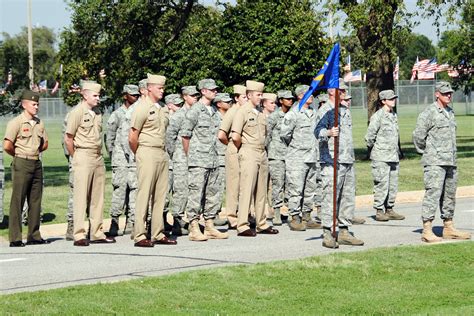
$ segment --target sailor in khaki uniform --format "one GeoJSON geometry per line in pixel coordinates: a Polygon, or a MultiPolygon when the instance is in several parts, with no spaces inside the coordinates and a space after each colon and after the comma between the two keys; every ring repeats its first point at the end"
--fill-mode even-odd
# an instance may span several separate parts
{"type": "Polygon", "coordinates": [[[42,238],[39,230],[40,224],[40,217],[43,182],[42,162],[39,158],[40,153],[48,148],[48,139],[43,122],[37,116],[39,108],[39,93],[28,90],[24,90],[21,99],[21,103],[24,110],[20,115],[8,122],[4,139],[4,151],[14,157],[11,167],[12,173],[12,194],[9,217],[9,235],[10,247],[21,247],[26,246],[22,241],[21,213],[26,199],[29,205],[28,216],[28,232],[26,245],[47,244],[50,243],[42,238]]]}
{"type": "Polygon", "coordinates": [[[138,101],[131,118],[131,128],[129,134],[129,143],[131,150],[135,153],[138,176],[138,189],[136,201],[136,212],[133,236],[136,247],[152,247],[156,244],[176,244],[176,241],[168,239],[164,234],[163,210],[168,189],[168,173],[169,157],[165,150],[165,136],[167,127],[169,123],[169,110],[165,105],[159,102],[163,97],[166,79],[164,76],[148,74],[147,88],[148,95],[138,101]],[[146,238],[146,225],[148,204],[150,200],[152,205],[151,216],[151,234],[150,239],[146,238]]]}
{"type": "Polygon", "coordinates": [[[255,237],[256,233],[250,228],[248,220],[251,205],[254,201],[255,209],[256,227],[257,233],[266,234],[277,234],[278,230],[274,229],[266,223],[265,210],[265,204],[267,192],[268,170],[268,162],[265,148],[266,126],[266,117],[255,109],[261,103],[264,84],[260,82],[252,81],[248,80],[246,84],[248,101],[245,105],[238,110],[232,122],[232,139],[234,144],[238,150],[240,165],[240,186],[238,220],[237,228],[238,236],[251,237],[255,237]]]}
{"type": "Polygon", "coordinates": [[[232,122],[237,111],[241,107],[247,102],[246,87],[242,85],[233,85],[233,92],[235,102],[223,117],[218,133],[218,138],[221,143],[227,145],[225,155],[225,166],[226,174],[225,178],[226,184],[226,199],[225,205],[229,225],[229,229],[236,229],[237,223],[237,215],[239,192],[239,169],[238,152],[236,147],[232,141],[231,132],[232,122]]]}
{"type": "Polygon", "coordinates": [[[69,112],[64,140],[67,150],[72,158],[72,166],[74,173],[73,213],[74,231],[74,246],[89,246],[89,243],[115,243],[115,238],[106,236],[103,231],[103,209],[105,186],[105,169],[104,160],[101,152],[102,144],[101,136],[102,124],[102,116],[98,108],[101,84],[89,82],[84,84],[81,91],[82,97],[82,102],[69,112]],[[87,238],[87,233],[84,221],[87,209],[89,209],[90,235],[90,242],[87,238]]]}

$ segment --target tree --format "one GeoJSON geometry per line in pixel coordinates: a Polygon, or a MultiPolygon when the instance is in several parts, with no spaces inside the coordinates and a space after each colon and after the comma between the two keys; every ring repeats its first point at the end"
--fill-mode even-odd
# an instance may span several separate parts
{"type": "MultiPolygon", "coordinates": [[[[162,1],[126,1],[92,0],[90,1],[76,1],[69,3],[72,11],[72,26],[62,34],[59,57],[64,66],[63,88],[67,88],[81,79],[97,80],[104,86],[108,99],[104,105],[109,105],[119,98],[124,84],[131,82],[137,82],[145,76],[147,72],[159,73],[163,72],[162,59],[166,46],[177,40],[188,19],[196,0],[162,1]],[[99,75],[101,70],[105,71],[105,77],[99,75]]],[[[65,102],[70,105],[77,103],[77,95],[65,93],[65,102]]]]}

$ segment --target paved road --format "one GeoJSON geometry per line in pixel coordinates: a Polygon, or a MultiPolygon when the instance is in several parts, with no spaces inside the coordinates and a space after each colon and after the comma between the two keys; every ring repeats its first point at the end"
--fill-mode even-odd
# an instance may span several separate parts
{"type": "MultiPolygon", "coordinates": [[[[420,220],[420,203],[398,205],[397,211],[407,216],[406,220],[383,223],[373,221],[372,210],[366,207],[357,210],[357,215],[367,217],[367,224],[353,227],[355,234],[367,243],[364,247],[341,246],[337,251],[321,247],[321,230],[310,230],[303,232],[291,232],[286,225],[281,227],[279,235],[274,236],[260,235],[255,238],[236,237],[236,232],[231,231],[229,240],[213,240],[201,243],[191,242],[185,237],[179,237],[177,246],[157,246],[149,249],[135,248],[128,236],[118,238],[115,245],[92,245],[88,247],[73,247],[71,242],[65,241],[62,236],[49,239],[53,241],[50,245],[40,246],[28,246],[24,248],[9,248],[5,242],[0,245],[0,294],[64,287],[73,285],[134,279],[146,276],[155,276],[202,268],[209,268],[228,265],[247,264],[287,259],[293,259],[336,252],[360,251],[372,248],[412,244],[420,244],[421,225],[420,220]]],[[[457,227],[474,232],[474,198],[458,198],[455,222],[457,227]]],[[[438,218],[435,223],[437,233],[441,232],[442,221],[438,218]]]]}

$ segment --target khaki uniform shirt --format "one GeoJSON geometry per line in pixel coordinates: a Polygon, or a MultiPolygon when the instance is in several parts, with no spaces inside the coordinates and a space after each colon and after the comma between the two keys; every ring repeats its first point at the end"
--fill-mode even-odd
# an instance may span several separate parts
{"type": "Polygon", "coordinates": [[[67,120],[66,133],[72,135],[74,138],[74,148],[87,149],[93,149],[99,152],[102,146],[101,131],[102,133],[102,116],[97,107],[89,110],[86,103],[82,102],[69,112],[67,120]]]}
{"type": "Polygon", "coordinates": [[[162,148],[164,149],[165,145],[166,130],[169,123],[169,111],[167,107],[160,104],[153,103],[148,97],[135,103],[139,102],[133,112],[131,120],[131,127],[139,131],[138,144],[140,146],[162,148]]]}
{"type": "Polygon", "coordinates": [[[226,113],[222,119],[219,129],[223,131],[228,135],[229,139],[229,141],[227,145],[227,150],[231,153],[237,153],[237,149],[233,143],[233,142],[230,136],[229,138],[232,128],[232,123],[236,113],[241,107],[240,105],[234,104],[226,113]]]}
{"type": "Polygon", "coordinates": [[[4,139],[10,140],[14,145],[16,155],[31,156],[39,156],[40,150],[43,145],[48,139],[43,122],[37,116],[30,120],[26,117],[24,113],[22,113],[8,122],[4,139]]]}
{"type": "Polygon", "coordinates": [[[232,131],[241,135],[242,139],[242,146],[250,146],[257,149],[265,150],[266,126],[266,120],[265,115],[261,113],[256,111],[252,105],[248,102],[237,111],[233,120],[232,125],[232,131]]]}

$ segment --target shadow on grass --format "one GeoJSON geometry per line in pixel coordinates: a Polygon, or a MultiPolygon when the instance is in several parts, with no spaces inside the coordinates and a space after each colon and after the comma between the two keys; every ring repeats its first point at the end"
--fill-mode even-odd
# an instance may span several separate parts
{"type": "MultiPolygon", "coordinates": [[[[42,223],[48,223],[53,221],[56,219],[56,215],[52,213],[45,213],[42,215],[41,222],[42,223]]],[[[9,215],[5,215],[2,222],[0,224],[0,230],[3,230],[8,229],[9,221],[9,215]]],[[[24,224],[23,224],[23,226],[28,226],[24,224]]]]}

